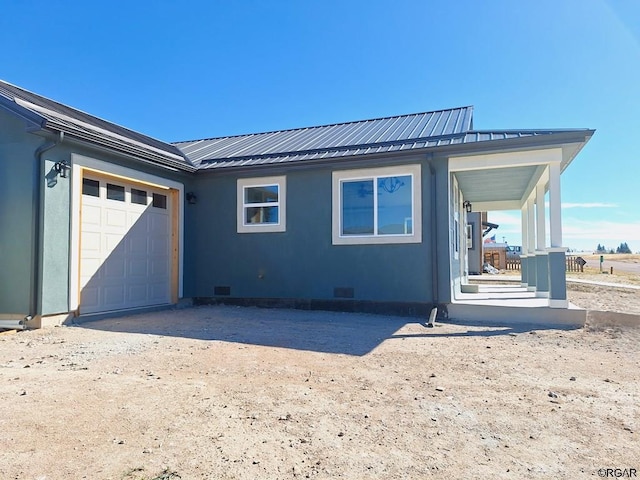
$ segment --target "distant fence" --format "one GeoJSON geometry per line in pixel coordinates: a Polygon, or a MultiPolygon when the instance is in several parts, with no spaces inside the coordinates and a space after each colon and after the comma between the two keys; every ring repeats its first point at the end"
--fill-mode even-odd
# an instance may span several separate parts
{"type": "Polygon", "coordinates": [[[506,260],[506,270],[520,270],[521,268],[521,262],[520,258],[510,258],[506,260]]]}
{"type": "MultiPolygon", "coordinates": [[[[566,272],[583,272],[586,261],[582,257],[576,256],[566,256],[566,272]]],[[[506,261],[506,265],[505,269],[508,270],[518,271],[521,270],[521,262],[520,258],[507,258],[506,261]]],[[[488,260],[486,257],[484,261],[488,260]]],[[[491,260],[495,260],[492,257],[491,260]]]]}
{"type": "Polygon", "coordinates": [[[566,256],[566,272],[584,272],[584,266],[586,262],[582,257],[578,256],[566,256]]]}

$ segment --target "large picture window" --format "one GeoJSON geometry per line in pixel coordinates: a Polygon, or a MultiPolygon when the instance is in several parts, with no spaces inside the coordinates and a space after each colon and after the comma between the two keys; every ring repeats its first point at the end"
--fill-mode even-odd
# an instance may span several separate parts
{"type": "Polygon", "coordinates": [[[421,183],[419,165],[410,165],[397,167],[343,171],[333,172],[333,244],[394,243],[421,243],[421,183]]]}
{"type": "Polygon", "coordinates": [[[237,203],[238,207],[237,218],[237,233],[268,232],[282,232],[286,230],[286,182],[284,176],[246,179],[238,179],[237,184],[237,203]]]}

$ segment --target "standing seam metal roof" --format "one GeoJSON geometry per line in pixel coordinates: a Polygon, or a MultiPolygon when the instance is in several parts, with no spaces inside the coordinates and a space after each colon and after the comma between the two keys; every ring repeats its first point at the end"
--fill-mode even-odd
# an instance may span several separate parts
{"type": "Polygon", "coordinates": [[[236,160],[260,157],[284,157],[299,156],[310,152],[346,150],[351,151],[357,147],[374,145],[405,144],[414,143],[431,138],[464,133],[471,130],[473,107],[468,106],[448,110],[444,110],[345,123],[245,135],[224,137],[174,143],[198,168],[210,168],[211,164],[223,160],[236,160]]]}

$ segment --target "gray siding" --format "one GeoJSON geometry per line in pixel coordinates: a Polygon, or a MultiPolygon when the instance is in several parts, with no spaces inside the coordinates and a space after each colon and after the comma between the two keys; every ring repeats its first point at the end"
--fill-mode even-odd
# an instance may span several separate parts
{"type": "Polygon", "coordinates": [[[45,141],[25,132],[25,125],[22,121],[0,109],[0,314],[26,315],[31,312],[32,295],[35,287],[34,270],[34,222],[37,181],[34,151],[45,141]]]}
{"type": "MultiPolygon", "coordinates": [[[[332,213],[331,208],[332,169],[328,167],[287,171],[287,230],[283,233],[236,233],[236,175],[198,176],[195,186],[199,199],[198,204],[189,206],[191,220],[197,224],[197,230],[193,228],[187,247],[188,264],[194,269],[195,281],[184,279],[189,288],[185,296],[214,297],[215,286],[231,287],[231,297],[241,298],[313,299],[334,300],[334,287],[354,288],[354,300],[432,303],[431,208],[431,175],[427,164],[422,166],[423,227],[423,240],[422,244],[382,245],[332,245],[331,232],[332,213]]],[[[446,160],[437,168],[446,201],[446,160]]],[[[264,173],[244,173],[243,177],[251,178],[275,174],[271,168],[264,173]]],[[[446,211],[444,207],[444,226],[441,230],[447,249],[446,211]]],[[[448,288],[448,272],[440,287],[448,288]]],[[[400,164],[417,163],[415,156],[400,164]]],[[[441,270],[448,271],[448,261],[444,261],[441,270]]],[[[389,165],[383,161],[376,166],[389,165]]],[[[371,163],[361,165],[367,169],[371,163]]]]}

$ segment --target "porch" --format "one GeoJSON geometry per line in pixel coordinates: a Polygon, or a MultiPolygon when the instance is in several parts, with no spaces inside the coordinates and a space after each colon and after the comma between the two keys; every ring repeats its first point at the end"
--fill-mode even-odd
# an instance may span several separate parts
{"type": "Polygon", "coordinates": [[[563,309],[549,307],[549,298],[544,298],[522,285],[519,276],[509,276],[501,275],[497,278],[486,276],[462,286],[463,291],[457,294],[455,301],[448,306],[448,317],[452,319],[463,319],[469,321],[497,321],[509,323],[527,323],[560,325],[581,327],[585,324],[587,312],[570,303],[563,309]]]}

